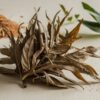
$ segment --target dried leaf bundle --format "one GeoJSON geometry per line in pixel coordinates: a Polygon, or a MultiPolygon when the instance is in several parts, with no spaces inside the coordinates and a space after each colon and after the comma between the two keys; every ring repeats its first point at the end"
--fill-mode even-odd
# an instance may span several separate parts
{"type": "Polygon", "coordinates": [[[25,35],[23,35],[19,30],[19,35],[17,39],[15,39],[13,34],[12,31],[6,30],[10,32],[10,36],[9,34],[7,34],[11,43],[11,46],[8,48],[0,48],[0,52],[4,55],[8,56],[9,57],[0,59],[0,64],[16,64],[16,69],[14,70],[9,70],[2,68],[0,68],[0,73],[5,74],[14,74],[19,76],[23,83],[29,79],[33,81],[40,80],[45,82],[51,85],[58,87],[64,88],[68,88],[72,87],[72,84],[78,85],[82,85],[80,84],[79,84],[75,81],[71,79],[67,78],[67,77],[63,72],[63,70],[69,71],[79,79],[86,83],[88,83],[86,79],[80,74],[83,73],[89,75],[95,79],[98,79],[97,74],[97,72],[89,65],[84,63],[83,60],[88,56],[95,57],[99,57],[95,54],[96,50],[93,46],[92,48],[92,46],[80,49],[76,49],[76,50],[70,53],[67,51],[70,51],[72,48],[72,43],[77,39],[77,35],[79,31],[82,21],[80,21],[78,25],[68,34],[67,33],[64,37],[61,33],[60,35],[60,29],[68,15],[69,15],[69,13],[61,19],[59,19],[59,15],[58,17],[59,12],[56,13],[52,21],[46,13],[46,15],[48,22],[48,24],[46,28],[42,25],[41,21],[38,20],[38,18],[37,11],[29,22],[29,26],[27,27],[25,35]],[[65,80],[66,82],[65,84],[61,79],[65,80]]]}

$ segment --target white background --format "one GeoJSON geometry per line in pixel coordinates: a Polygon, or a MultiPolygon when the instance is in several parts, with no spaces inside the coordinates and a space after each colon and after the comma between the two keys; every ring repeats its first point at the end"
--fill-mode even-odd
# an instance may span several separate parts
{"type": "MultiPolygon", "coordinates": [[[[79,87],[76,87],[76,89],[59,89],[51,88],[47,86],[41,85],[43,84],[28,85],[28,87],[24,89],[19,86],[18,84],[20,83],[19,79],[14,78],[10,77],[5,77],[7,76],[0,75],[0,100],[100,100],[100,84],[93,84],[89,86],[84,85],[84,90],[79,87]]],[[[87,2],[88,3],[98,10],[100,13],[100,0],[0,0],[0,14],[2,14],[8,17],[9,18],[14,20],[20,23],[20,22],[24,22],[27,23],[34,13],[34,7],[36,8],[41,7],[40,14],[39,12],[39,17],[42,21],[42,22],[46,23],[45,16],[45,11],[47,11],[51,18],[53,17],[56,12],[60,9],[59,4],[63,4],[65,5],[67,9],[73,8],[72,14],[76,13],[80,13],[83,18],[92,20],[92,19],[88,14],[86,11],[84,11],[81,5],[81,1],[87,2]],[[25,16],[22,18],[20,18],[20,16],[25,16]]],[[[80,34],[83,38],[82,39],[75,42],[74,45],[78,47],[88,46],[89,45],[93,45],[99,47],[100,45],[100,34],[98,33],[96,33],[83,26],[81,28],[80,34]]],[[[100,59],[93,59],[89,58],[87,62],[91,64],[97,71],[100,75],[100,59]]],[[[8,46],[8,42],[7,39],[1,39],[0,42],[0,47],[2,47],[4,45],[8,46]]],[[[71,26],[70,28],[72,28],[71,26]]],[[[6,65],[5,67],[7,67],[6,65]]]]}

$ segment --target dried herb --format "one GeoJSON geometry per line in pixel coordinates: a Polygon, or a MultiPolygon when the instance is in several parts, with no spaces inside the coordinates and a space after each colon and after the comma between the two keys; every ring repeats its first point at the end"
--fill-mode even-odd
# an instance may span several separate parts
{"type": "Polygon", "coordinates": [[[16,40],[11,30],[8,30],[6,27],[5,29],[7,32],[6,33],[10,41],[11,45],[9,48],[0,48],[0,51],[2,54],[7,56],[7,58],[1,58],[0,60],[0,64],[14,64],[16,65],[16,69],[8,69],[1,67],[0,68],[0,73],[3,74],[15,75],[19,77],[23,83],[23,87],[27,81],[28,80],[34,81],[40,80],[54,86],[64,88],[71,88],[74,86],[72,85],[77,85],[82,86],[79,83],[67,77],[63,72],[63,70],[69,71],[79,79],[86,83],[88,83],[88,81],[83,77],[81,73],[83,73],[89,75],[95,79],[99,79],[97,76],[97,72],[89,65],[83,62],[83,60],[85,60],[87,56],[96,57],[100,57],[95,54],[95,53],[97,50],[93,47],[92,46],[80,49],[75,49],[75,51],[69,53],[70,50],[72,50],[72,46],[73,42],[77,39],[77,35],[79,31],[81,25],[83,21],[81,20],[77,26],[69,33],[64,36],[61,33],[60,35],[60,31],[61,27],[69,14],[69,12],[67,13],[68,14],[58,21],[59,15],[58,17],[59,12],[56,13],[53,19],[53,21],[51,20],[50,19],[46,13],[46,15],[48,22],[47,27],[45,28],[39,19],[37,14],[39,10],[38,10],[29,22],[29,26],[27,27],[26,32],[24,35],[19,31],[18,30],[19,34],[16,40]],[[66,80],[66,83],[61,80],[66,80]],[[10,34],[7,33],[9,32],[10,34]]]}

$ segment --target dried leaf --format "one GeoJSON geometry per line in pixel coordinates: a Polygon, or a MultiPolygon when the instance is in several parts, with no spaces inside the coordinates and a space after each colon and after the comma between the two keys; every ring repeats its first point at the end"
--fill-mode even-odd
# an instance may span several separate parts
{"type": "Polygon", "coordinates": [[[71,10],[70,10],[68,14],[63,18],[62,19],[58,25],[56,30],[54,34],[54,40],[55,42],[58,32],[59,34],[60,29],[63,24],[65,20],[68,16],[70,14],[71,10]]]}
{"type": "Polygon", "coordinates": [[[8,58],[1,58],[0,60],[0,64],[14,64],[15,63],[12,59],[8,58]]]}
{"type": "MultiPolygon", "coordinates": [[[[73,88],[73,85],[78,85],[82,88],[81,84],[78,83],[70,78],[67,77],[67,73],[65,77],[65,75],[63,72],[63,70],[68,71],[74,74],[78,79],[88,83],[85,79],[81,74],[83,73],[91,76],[92,78],[100,80],[99,79],[97,76],[97,73],[93,67],[92,69],[92,66],[86,64],[80,60],[86,58],[86,56],[90,56],[95,57],[97,49],[91,46],[82,48],[83,49],[79,49],[77,48],[74,52],[71,48],[72,43],[76,40],[82,21],[69,33],[66,30],[65,36],[62,36],[60,32],[60,29],[63,24],[65,20],[68,15],[64,16],[64,18],[60,19],[59,18],[58,14],[60,13],[58,12],[56,13],[53,19],[53,21],[52,22],[47,14],[46,16],[48,20],[48,24],[46,27],[46,29],[43,25],[42,22],[38,20],[38,17],[37,12],[40,10],[38,10],[32,18],[29,23],[29,25],[27,29],[26,30],[25,35],[22,35],[22,34],[19,29],[19,36],[15,39],[13,34],[9,30],[10,34],[11,35],[8,34],[9,39],[11,43],[11,46],[8,48],[5,47],[5,48],[0,49],[1,53],[8,56],[10,58],[1,58],[1,64],[5,64],[9,63],[9,64],[13,63],[17,66],[16,67],[14,70],[18,77],[20,77],[20,78],[25,85],[26,83],[26,81],[33,80],[34,78],[34,81],[39,80],[43,80],[44,78],[45,82],[46,82],[51,85],[62,88],[73,88]],[[58,21],[57,23],[57,19],[58,17],[58,21]],[[68,51],[69,49],[69,53],[68,51]]],[[[0,68],[0,73],[5,74],[9,74],[8,70],[0,68]]],[[[5,29],[5,31],[7,31],[8,32],[9,31],[5,29]]]]}
{"type": "Polygon", "coordinates": [[[11,53],[9,49],[11,48],[0,48],[0,53],[2,54],[10,57],[11,55],[11,53]]]}
{"type": "Polygon", "coordinates": [[[72,73],[79,79],[85,82],[86,83],[88,83],[83,77],[80,73],[79,71],[76,71],[72,73]]]}
{"type": "MultiPolygon", "coordinates": [[[[72,83],[73,84],[77,85],[83,88],[82,86],[73,80],[66,77],[62,71],[58,69],[59,70],[53,71],[55,70],[51,70],[49,73],[52,75],[53,74],[54,75],[62,78],[68,82],[72,83]]],[[[69,67],[66,67],[63,69],[71,71],[72,69],[71,70],[67,69],[69,67]]],[[[70,68],[71,68],[71,67],[70,66],[70,68]]],[[[73,72],[73,71],[72,70],[72,72],[73,72]]]]}
{"type": "Polygon", "coordinates": [[[55,23],[57,17],[60,12],[59,10],[55,15],[52,21],[53,27],[55,23]]]}
{"type": "Polygon", "coordinates": [[[50,22],[48,22],[48,26],[47,27],[50,38],[51,40],[51,28],[52,26],[50,22]]]}
{"type": "Polygon", "coordinates": [[[44,72],[46,79],[46,81],[47,83],[52,85],[55,86],[62,88],[69,88],[70,87],[71,89],[71,86],[67,85],[69,86],[66,85],[56,78],[52,76],[51,76],[45,72],[44,72]]]}
{"type": "Polygon", "coordinates": [[[70,32],[66,38],[67,39],[65,39],[61,42],[68,45],[70,45],[76,40],[77,36],[78,33],[81,25],[83,21],[79,21],[81,22],[70,32]]]}
{"type": "Polygon", "coordinates": [[[34,35],[32,35],[27,41],[23,49],[23,53],[21,59],[21,61],[22,67],[25,72],[29,70],[30,70],[31,67],[30,62],[30,61],[33,51],[34,37],[34,35]]]}

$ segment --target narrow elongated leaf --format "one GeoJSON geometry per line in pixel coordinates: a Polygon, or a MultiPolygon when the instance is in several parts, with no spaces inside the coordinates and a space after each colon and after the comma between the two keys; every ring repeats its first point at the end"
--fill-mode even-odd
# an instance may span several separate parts
{"type": "Polygon", "coordinates": [[[82,19],[79,24],[67,35],[65,39],[63,39],[61,43],[69,45],[69,46],[76,40],[77,36],[78,33],[81,25],[83,21],[82,19]]]}
{"type": "Polygon", "coordinates": [[[83,8],[86,10],[96,14],[100,15],[100,13],[99,13],[93,8],[91,6],[84,2],[82,2],[83,8]]]}
{"type": "Polygon", "coordinates": [[[100,16],[96,15],[90,13],[90,14],[97,23],[100,23],[100,16]]]}
{"type": "Polygon", "coordinates": [[[68,12],[64,6],[65,5],[60,4],[61,9],[62,9],[65,14],[65,15],[69,13],[68,12]]]}
{"type": "Polygon", "coordinates": [[[62,54],[66,53],[69,48],[69,46],[64,45],[60,44],[58,45],[54,45],[56,46],[49,50],[50,53],[57,54],[62,54]]]}
{"type": "Polygon", "coordinates": [[[0,51],[1,54],[5,55],[10,57],[11,56],[11,52],[10,52],[9,48],[1,48],[0,51]]]}
{"type": "Polygon", "coordinates": [[[55,15],[52,21],[53,26],[54,26],[57,16],[60,12],[59,10],[55,15]]]}
{"type": "MultiPolygon", "coordinates": [[[[67,78],[67,75],[66,77],[62,71],[58,69],[58,70],[55,71],[53,70],[48,73],[50,73],[54,75],[62,78],[68,82],[70,82],[71,83],[79,86],[82,87],[82,86],[75,81],[69,78],[67,78]]],[[[67,67],[64,69],[68,70],[67,67]]],[[[70,66],[70,68],[71,68],[71,67],[70,66]]]]}
{"type": "Polygon", "coordinates": [[[83,77],[80,73],[79,71],[76,71],[72,73],[79,79],[85,82],[86,83],[88,83],[83,77]]]}
{"type": "Polygon", "coordinates": [[[51,22],[51,20],[48,15],[46,11],[45,13],[47,20],[51,22]]]}
{"type": "Polygon", "coordinates": [[[67,55],[69,57],[73,59],[78,61],[82,61],[86,60],[87,56],[84,52],[76,51],[74,52],[73,52],[67,55]]]}
{"type": "Polygon", "coordinates": [[[97,23],[100,23],[100,13],[98,12],[93,8],[89,5],[83,2],[82,4],[84,9],[88,11],[89,11],[89,13],[97,23]]]}
{"type": "Polygon", "coordinates": [[[37,21],[35,20],[37,16],[37,14],[40,10],[40,7],[39,7],[36,12],[32,17],[30,21],[29,22],[28,26],[28,30],[30,30],[30,27],[33,26],[33,20],[37,21]]]}
{"type": "Polygon", "coordinates": [[[11,45],[11,46],[13,49],[14,50],[16,45],[16,41],[13,34],[11,33],[13,32],[6,30],[10,33],[8,34],[7,35],[10,41],[11,45]]]}
{"type": "Polygon", "coordinates": [[[84,19],[83,24],[92,30],[96,32],[100,32],[100,23],[89,21],[85,20],[84,19]]]}
{"type": "Polygon", "coordinates": [[[90,66],[84,63],[82,63],[78,61],[77,61],[74,59],[67,56],[67,58],[66,58],[68,61],[72,66],[77,68],[78,70],[79,71],[81,72],[79,73],[89,74],[87,75],[93,76],[93,77],[97,75],[96,71],[90,66]]]}
{"type": "Polygon", "coordinates": [[[29,70],[30,70],[31,65],[30,64],[30,60],[32,55],[33,49],[34,39],[34,35],[32,35],[27,41],[23,49],[23,53],[21,59],[21,61],[22,67],[25,72],[29,70]]]}
{"type": "Polygon", "coordinates": [[[15,63],[12,59],[8,58],[1,58],[0,60],[0,64],[14,64],[15,63]]]}
{"type": "Polygon", "coordinates": [[[66,85],[62,82],[56,78],[52,76],[51,76],[45,72],[44,72],[46,79],[46,81],[47,83],[52,85],[55,86],[62,88],[69,88],[70,87],[71,89],[71,86],[67,85],[69,86],[66,85]]]}
{"type": "Polygon", "coordinates": [[[47,27],[50,39],[51,39],[51,28],[52,26],[50,22],[49,21],[47,27]]]}
{"type": "Polygon", "coordinates": [[[71,84],[65,83],[56,78],[56,76],[51,76],[52,80],[54,81],[56,85],[55,86],[62,88],[74,88],[71,84]]]}
{"type": "Polygon", "coordinates": [[[61,28],[61,27],[63,24],[65,20],[68,16],[70,13],[72,9],[67,13],[69,14],[65,15],[65,18],[64,16],[58,25],[56,30],[54,34],[54,39],[55,41],[58,33],[59,35],[59,32],[61,28]]]}
{"type": "Polygon", "coordinates": [[[32,58],[32,67],[35,68],[36,61],[40,54],[43,52],[44,48],[45,47],[41,47],[41,49],[36,51],[33,55],[32,58]]]}
{"type": "Polygon", "coordinates": [[[95,69],[89,65],[86,64],[85,66],[89,71],[91,75],[91,76],[95,76],[98,75],[95,69]]]}
{"type": "Polygon", "coordinates": [[[11,76],[17,75],[17,74],[14,69],[10,69],[2,67],[0,67],[0,74],[11,75],[13,75],[11,76]]]}

